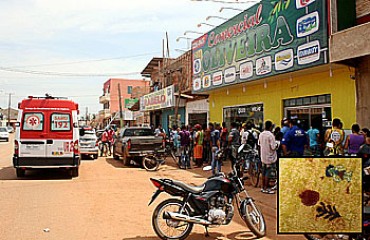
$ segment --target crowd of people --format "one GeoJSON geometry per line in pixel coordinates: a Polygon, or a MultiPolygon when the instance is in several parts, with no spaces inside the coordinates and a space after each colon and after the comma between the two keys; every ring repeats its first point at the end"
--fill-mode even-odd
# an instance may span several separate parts
{"type": "MultiPolygon", "coordinates": [[[[308,131],[304,131],[297,119],[290,119],[284,118],[281,122],[281,128],[270,121],[265,122],[263,131],[255,127],[252,121],[241,123],[231,122],[231,129],[228,129],[224,121],[221,125],[217,123],[189,126],[173,126],[169,133],[169,139],[172,141],[178,157],[178,163],[181,168],[201,167],[204,165],[211,165],[213,174],[221,173],[222,160],[235,158],[237,149],[240,144],[245,144],[258,156],[262,163],[262,187],[261,192],[272,194],[274,190],[268,188],[269,177],[269,173],[272,168],[276,168],[276,163],[279,157],[323,156],[339,155],[359,156],[369,160],[370,154],[370,131],[366,128],[361,129],[358,124],[352,124],[352,133],[346,136],[343,129],[343,124],[340,119],[336,118],[332,120],[332,127],[321,131],[319,126],[313,125],[308,131]]],[[[160,124],[155,130],[155,134],[167,137],[160,124]]]]}

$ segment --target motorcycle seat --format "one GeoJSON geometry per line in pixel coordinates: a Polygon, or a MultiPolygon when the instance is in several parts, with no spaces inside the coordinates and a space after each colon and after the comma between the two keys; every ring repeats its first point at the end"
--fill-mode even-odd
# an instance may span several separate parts
{"type": "Polygon", "coordinates": [[[185,190],[195,194],[197,194],[201,193],[204,189],[205,188],[205,184],[204,184],[200,186],[192,186],[187,184],[180,181],[172,180],[173,184],[174,184],[184,189],[185,190]]]}

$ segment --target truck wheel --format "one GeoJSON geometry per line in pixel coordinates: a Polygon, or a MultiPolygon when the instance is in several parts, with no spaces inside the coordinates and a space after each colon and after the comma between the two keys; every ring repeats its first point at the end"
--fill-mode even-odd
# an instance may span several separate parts
{"type": "Polygon", "coordinates": [[[25,170],[20,168],[16,168],[16,174],[18,178],[26,176],[25,175],[25,170]]]}
{"type": "Polygon", "coordinates": [[[79,175],[79,167],[75,167],[70,170],[70,174],[72,178],[74,177],[78,177],[79,175]]]}
{"type": "Polygon", "coordinates": [[[130,165],[130,161],[128,157],[127,157],[125,153],[123,153],[122,159],[123,157],[123,162],[124,166],[129,166],[130,165]]]}
{"type": "Polygon", "coordinates": [[[94,154],[93,157],[94,159],[98,159],[98,154],[94,154]]]}

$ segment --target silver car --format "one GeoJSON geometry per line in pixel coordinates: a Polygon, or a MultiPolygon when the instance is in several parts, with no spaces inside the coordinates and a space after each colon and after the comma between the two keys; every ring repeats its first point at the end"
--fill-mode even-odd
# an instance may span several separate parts
{"type": "Polygon", "coordinates": [[[97,159],[99,150],[98,151],[98,146],[96,134],[94,129],[80,129],[80,136],[79,145],[81,158],[82,160],[84,156],[91,156],[95,159],[97,159]]]}
{"type": "Polygon", "coordinates": [[[7,143],[9,140],[9,133],[7,128],[5,127],[0,127],[0,139],[5,140],[7,143]]]}

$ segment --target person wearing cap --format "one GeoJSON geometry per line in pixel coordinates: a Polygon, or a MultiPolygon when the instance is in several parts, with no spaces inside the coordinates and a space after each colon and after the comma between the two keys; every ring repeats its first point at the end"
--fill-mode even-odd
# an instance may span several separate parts
{"type": "Polygon", "coordinates": [[[288,118],[283,118],[281,122],[282,127],[281,131],[283,134],[284,135],[290,130],[289,123],[290,122],[288,118]]]}

